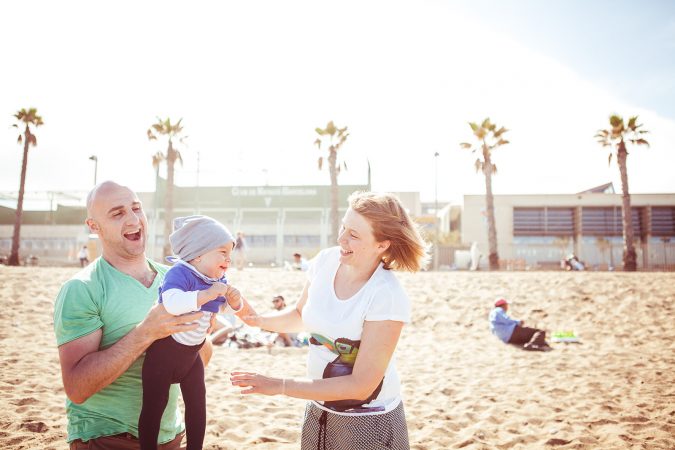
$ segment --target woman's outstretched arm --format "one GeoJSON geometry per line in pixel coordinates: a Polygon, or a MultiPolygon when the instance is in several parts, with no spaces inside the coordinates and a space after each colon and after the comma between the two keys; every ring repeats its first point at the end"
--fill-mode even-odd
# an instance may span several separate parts
{"type": "Polygon", "coordinates": [[[302,310],[307,300],[309,285],[308,281],[304,287],[303,291],[300,298],[294,307],[289,307],[282,310],[267,313],[260,315],[251,310],[253,314],[244,314],[238,315],[247,325],[259,327],[265,330],[276,332],[299,332],[304,330],[304,325],[302,321],[302,310]]]}
{"type": "Polygon", "coordinates": [[[328,401],[348,399],[366,399],[375,390],[382,379],[396,347],[404,322],[392,321],[365,321],[363,329],[361,343],[352,374],[328,379],[308,380],[268,377],[252,372],[232,372],[231,381],[233,385],[243,388],[242,394],[285,395],[292,397],[320,401],[328,401]]]}

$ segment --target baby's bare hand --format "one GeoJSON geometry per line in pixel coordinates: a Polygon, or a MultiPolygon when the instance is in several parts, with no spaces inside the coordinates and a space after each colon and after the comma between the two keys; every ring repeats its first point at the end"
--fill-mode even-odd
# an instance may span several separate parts
{"type": "Polygon", "coordinates": [[[210,293],[212,294],[214,298],[220,297],[224,297],[226,296],[229,289],[229,286],[221,282],[215,282],[209,289],[210,293]]]}
{"type": "Polygon", "coordinates": [[[238,289],[228,285],[228,290],[225,295],[228,303],[233,309],[238,310],[241,305],[241,294],[238,289]]]}

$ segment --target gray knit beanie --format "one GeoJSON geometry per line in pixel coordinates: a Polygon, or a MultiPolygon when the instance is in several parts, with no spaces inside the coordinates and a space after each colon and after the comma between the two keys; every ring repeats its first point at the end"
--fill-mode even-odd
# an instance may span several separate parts
{"type": "Polygon", "coordinates": [[[174,231],[169,237],[173,253],[182,260],[187,262],[210,251],[218,248],[230,242],[236,242],[230,231],[223,225],[214,219],[207,216],[197,215],[174,218],[174,231]]]}

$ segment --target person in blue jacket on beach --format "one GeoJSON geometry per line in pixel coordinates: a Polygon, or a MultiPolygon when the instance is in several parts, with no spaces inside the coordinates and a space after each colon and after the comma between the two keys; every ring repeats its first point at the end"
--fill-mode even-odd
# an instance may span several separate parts
{"type": "Polygon", "coordinates": [[[489,315],[490,331],[502,341],[506,343],[522,346],[522,349],[536,351],[547,351],[552,348],[546,343],[544,330],[524,326],[524,321],[511,318],[507,313],[509,305],[505,299],[499,297],[489,315]]]}

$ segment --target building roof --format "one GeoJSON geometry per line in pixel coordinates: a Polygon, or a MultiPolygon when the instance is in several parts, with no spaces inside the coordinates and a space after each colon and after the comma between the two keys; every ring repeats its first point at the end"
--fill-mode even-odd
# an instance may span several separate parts
{"type": "Polygon", "coordinates": [[[608,183],[594,187],[584,191],[577,193],[580,194],[600,193],[609,194],[614,194],[615,190],[612,182],[608,183]]]}

